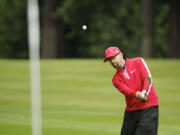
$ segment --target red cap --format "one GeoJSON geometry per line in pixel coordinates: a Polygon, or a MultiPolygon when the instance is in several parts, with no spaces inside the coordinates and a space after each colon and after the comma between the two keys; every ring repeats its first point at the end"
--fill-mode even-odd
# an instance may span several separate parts
{"type": "Polygon", "coordinates": [[[115,47],[108,47],[105,52],[105,57],[104,62],[105,62],[111,57],[116,55],[121,52],[119,48],[115,47]]]}

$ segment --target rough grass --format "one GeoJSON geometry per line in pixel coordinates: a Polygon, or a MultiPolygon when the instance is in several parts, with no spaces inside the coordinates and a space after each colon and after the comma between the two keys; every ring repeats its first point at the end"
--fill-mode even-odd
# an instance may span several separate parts
{"type": "MultiPolygon", "coordinates": [[[[96,59],[72,59],[70,60],[41,60],[41,67],[42,97],[42,119],[43,135],[119,135],[120,130],[123,118],[125,105],[124,98],[111,84],[111,80],[115,70],[107,63],[105,65],[102,60],[96,59]]],[[[26,60],[0,60],[0,135],[31,135],[31,114],[29,74],[29,62],[26,60]]],[[[154,85],[159,97],[160,109],[159,135],[168,135],[172,134],[176,135],[180,133],[180,79],[180,60],[147,60],[150,69],[153,77],[154,85]]]]}

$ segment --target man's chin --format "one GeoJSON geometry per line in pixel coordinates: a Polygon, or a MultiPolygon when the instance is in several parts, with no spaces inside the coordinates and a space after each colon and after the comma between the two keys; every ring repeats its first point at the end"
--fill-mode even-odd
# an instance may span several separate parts
{"type": "Polygon", "coordinates": [[[119,66],[114,66],[115,69],[119,69],[121,67],[119,66]]]}

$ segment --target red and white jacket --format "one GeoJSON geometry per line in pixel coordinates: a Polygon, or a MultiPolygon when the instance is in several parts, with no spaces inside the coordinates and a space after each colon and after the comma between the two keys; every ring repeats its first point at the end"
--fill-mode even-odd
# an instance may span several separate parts
{"type": "Polygon", "coordinates": [[[122,93],[125,95],[126,101],[126,109],[127,111],[131,111],[143,109],[147,108],[151,106],[158,106],[158,98],[153,85],[153,84],[152,80],[150,85],[146,77],[151,75],[150,71],[149,71],[148,67],[143,58],[137,57],[138,58],[128,59],[126,57],[126,62],[125,69],[118,69],[114,76],[112,81],[114,86],[122,93]],[[147,90],[149,85],[151,86],[149,87],[150,91],[148,97],[148,101],[144,103],[140,101],[140,100],[136,98],[136,92],[139,91],[147,90]]]}

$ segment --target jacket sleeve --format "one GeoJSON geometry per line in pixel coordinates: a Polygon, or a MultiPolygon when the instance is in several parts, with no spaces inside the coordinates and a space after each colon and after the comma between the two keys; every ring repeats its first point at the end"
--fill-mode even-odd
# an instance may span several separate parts
{"type": "Polygon", "coordinates": [[[146,63],[143,58],[139,58],[139,65],[140,71],[141,79],[143,83],[143,87],[142,90],[150,91],[149,90],[151,89],[152,85],[152,80],[151,78],[151,83],[147,80],[147,76],[150,76],[148,77],[152,78],[150,71],[146,63]]]}
{"type": "Polygon", "coordinates": [[[119,81],[118,79],[114,78],[113,81],[112,80],[114,86],[122,93],[126,96],[129,97],[127,96],[132,97],[136,97],[136,91],[132,89],[131,89],[125,84],[119,81]]]}

